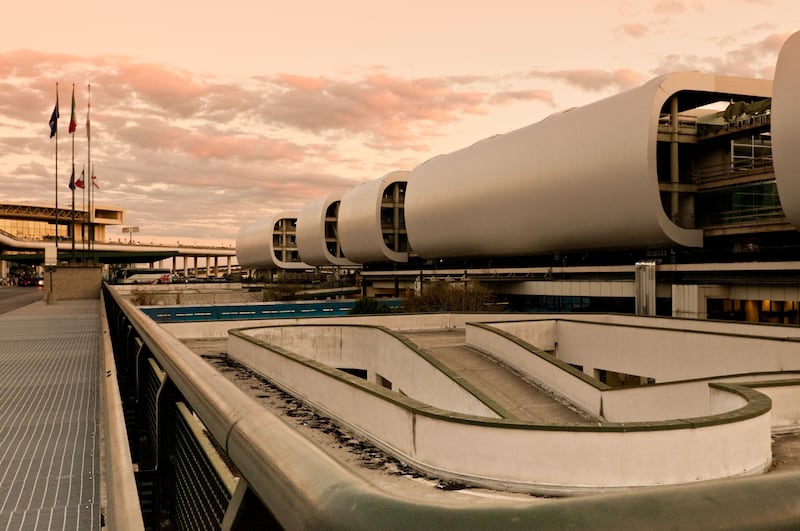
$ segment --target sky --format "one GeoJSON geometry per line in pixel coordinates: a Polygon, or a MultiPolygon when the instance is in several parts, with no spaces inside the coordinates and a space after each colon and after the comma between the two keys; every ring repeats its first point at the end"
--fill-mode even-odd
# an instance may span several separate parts
{"type": "MultiPolygon", "coordinates": [[[[126,225],[140,227],[136,239],[142,243],[234,245],[238,228],[278,212],[299,209],[306,203],[398,170],[410,170],[427,159],[463,148],[481,139],[538,122],[554,112],[585,105],[639,85],[658,75],[685,70],[772,79],[780,46],[800,25],[800,3],[795,0],[472,0],[337,0],[273,1],[141,0],[126,4],[88,0],[48,0],[5,5],[0,52],[0,202],[53,206],[57,190],[60,208],[72,204],[69,182],[73,152],[78,175],[87,164],[89,147],[85,128],[89,87],[91,91],[91,160],[96,176],[95,204],[124,208],[126,225]],[[57,82],[60,113],[57,149],[48,124],[56,100],[57,82]],[[73,83],[78,127],[73,136],[68,133],[73,83]]],[[[127,239],[118,227],[108,229],[108,240],[127,239]]],[[[86,205],[81,190],[77,190],[75,206],[86,205]]]]}

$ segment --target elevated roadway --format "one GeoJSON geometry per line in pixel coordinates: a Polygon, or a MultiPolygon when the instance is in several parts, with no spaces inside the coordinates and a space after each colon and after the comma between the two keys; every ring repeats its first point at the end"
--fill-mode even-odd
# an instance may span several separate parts
{"type": "MultiPolygon", "coordinates": [[[[214,247],[174,245],[147,245],[95,242],[90,245],[85,242],[75,241],[75,253],[88,253],[98,261],[105,263],[124,263],[124,258],[128,258],[129,262],[154,262],[178,256],[189,257],[236,257],[236,248],[228,247],[214,247]]],[[[33,261],[43,263],[45,249],[49,247],[55,248],[55,243],[50,241],[20,239],[0,230],[0,258],[17,261],[33,261]],[[26,253],[10,255],[6,251],[22,251],[26,253]]],[[[61,241],[58,249],[59,257],[68,257],[72,252],[72,241],[61,241]]]]}

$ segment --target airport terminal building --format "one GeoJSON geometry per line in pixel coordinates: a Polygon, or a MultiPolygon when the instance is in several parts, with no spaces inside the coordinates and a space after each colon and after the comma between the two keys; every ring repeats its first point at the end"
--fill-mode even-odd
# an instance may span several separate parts
{"type": "MultiPolygon", "coordinates": [[[[106,228],[110,225],[122,225],[124,221],[124,210],[120,208],[94,205],[91,209],[58,208],[53,206],[29,204],[6,203],[0,205],[0,279],[17,275],[12,269],[24,265],[28,268],[43,263],[43,249],[46,244],[58,244],[63,255],[74,248],[73,240],[80,250],[89,242],[105,243],[106,239],[106,228]]],[[[81,257],[80,251],[76,256],[81,257]]]]}
{"type": "Polygon", "coordinates": [[[557,113],[527,127],[485,139],[458,151],[430,159],[410,171],[395,171],[369,182],[242,227],[237,240],[237,254],[242,268],[290,270],[317,267],[362,267],[363,294],[379,296],[401,295],[434,279],[483,283],[519,311],[607,311],[800,324],[800,174],[800,106],[796,98],[800,76],[800,38],[795,34],[783,47],[773,81],[690,72],[663,75],[641,86],[586,106],[557,113]]]}

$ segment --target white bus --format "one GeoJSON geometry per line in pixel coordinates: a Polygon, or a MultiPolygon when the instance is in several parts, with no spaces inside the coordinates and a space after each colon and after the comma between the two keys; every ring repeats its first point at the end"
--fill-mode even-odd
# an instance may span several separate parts
{"type": "Polygon", "coordinates": [[[170,269],[136,268],[124,268],[116,271],[113,279],[113,283],[118,284],[154,284],[169,283],[172,277],[172,273],[170,269]]]}

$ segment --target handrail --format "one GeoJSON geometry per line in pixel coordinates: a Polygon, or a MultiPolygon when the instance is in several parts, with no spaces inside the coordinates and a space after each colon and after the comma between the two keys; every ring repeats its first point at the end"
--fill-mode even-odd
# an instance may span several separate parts
{"type": "Polygon", "coordinates": [[[626,527],[658,529],[709,529],[796,528],[800,522],[800,471],[733,480],[707,482],[686,486],[645,489],[623,494],[590,496],[552,502],[509,500],[487,500],[482,504],[446,505],[414,500],[390,494],[357,475],[270,413],[113,290],[105,285],[104,290],[123,311],[132,325],[212,435],[222,446],[252,490],[285,529],[481,529],[572,528],[615,529],[623,522],[626,527]]]}
{"type": "Polygon", "coordinates": [[[775,178],[768,176],[774,172],[772,157],[758,157],[755,158],[712,165],[697,167],[692,170],[692,181],[697,184],[704,184],[736,177],[762,174],[766,176],[765,178],[775,178]]]}
{"type": "Polygon", "coordinates": [[[106,443],[103,448],[103,466],[101,470],[104,477],[103,483],[106,489],[108,505],[106,511],[107,523],[110,529],[124,529],[132,531],[144,530],[144,526],[126,429],[122,411],[122,402],[116,375],[116,370],[103,292],[101,294],[100,315],[101,337],[101,352],[103,357],[102,372],[99,376],[101,380],[102,430],[106,443]]]}

